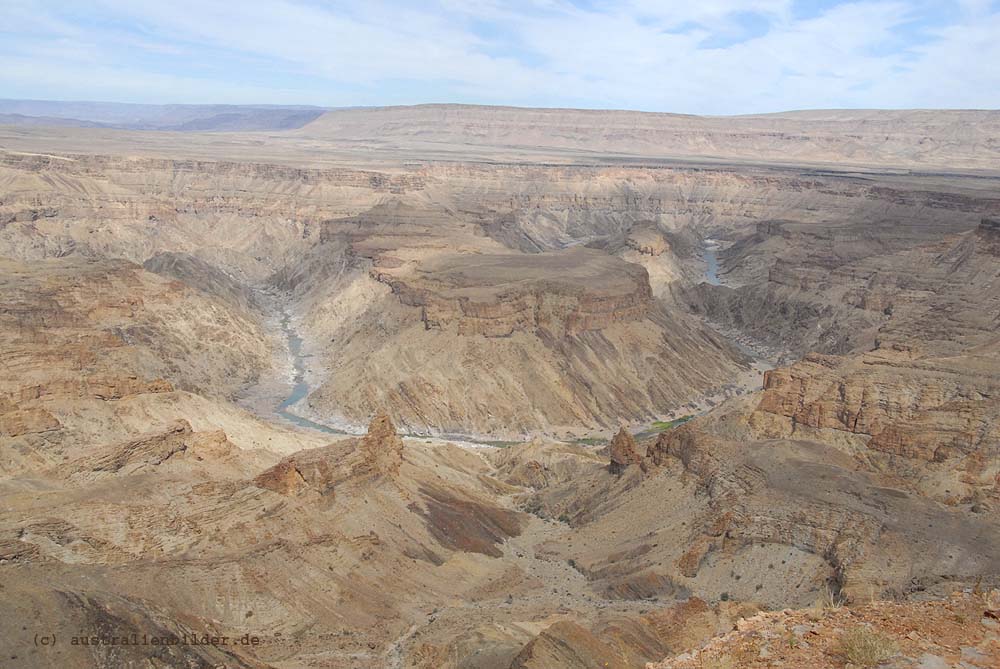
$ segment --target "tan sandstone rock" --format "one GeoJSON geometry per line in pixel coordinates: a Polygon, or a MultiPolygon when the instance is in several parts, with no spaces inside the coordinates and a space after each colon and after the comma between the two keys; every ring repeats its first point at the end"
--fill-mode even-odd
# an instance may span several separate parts
{"type": "Polygon", "coordinates": [[[397,433],[392,421],[384,411],[379,411],[373,418],[369,425],[367,433],[359,445],[359,449],[364,458],[362,462],[355,470],[361,473],[389,476],[396,475],[402,462],[403,442],[397,433]]]}

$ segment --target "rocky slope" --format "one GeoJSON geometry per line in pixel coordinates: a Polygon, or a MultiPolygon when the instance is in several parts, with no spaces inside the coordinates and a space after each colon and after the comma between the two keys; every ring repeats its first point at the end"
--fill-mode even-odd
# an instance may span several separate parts
{"type": "Polygon", "coordinates": [[[270,367],[272,343],[252,318],[179,282],[161,278],[125,261],[67,258],[30,262],[2,260],[0,327],[0,431],[3,441],[0,469],[7,474],[27,471],[84,453],[92,446],[183,418],[206,429],[236,424],[239,444],[258,449],[271,439],[276,452],[288,447],[285,439],[228,404],[227,399],[270,367]]]}
{"type": "Polygon", "coordinates": [[[649,669],[699,669],[706,666],[725,667],[812,667],[830,669],[846,666],[923,667],[948,667],[955,666],[986,669],[1000,665],[999,591],[965,592],[939,602],[899,603],[874,601],[853,607],[832,606],[825,609],[792,610],[764,613],[739,621],[732,631],[673,659],[647,665],[649,669]]]}
{"type": "Polygon", "coordinates": [[[8,373],[0,386],[4,392],[21,396],[51,394],[51,389],[75,386],[82,392],[120,396],[132,378],[136,387],[157,383],[224,397],[251,381],[269,364],[269,341],[252,319],[221,302],[202,295],[182,283],[161,278],[127,262],[115,260],[86,260],[73,258],[28,263],[3,259],[2,286],[5,302],[0,337],[4,338],[4,363],[8,373]],[[35,393],[26,389],[37,386],[35,393]]]}
{"type": "Polygon", "coordinates": [[[734,378],[744,357],[703,324],[680,313],[670,313],[654,300],[645,270],[597,251],[574,249],[543,254],[481,253],[454,254],[446,248],[424,247],[415,253],[405,239],[381,240],[393,250],[353,251],[372,253],[371,267],[349,260],[331,285],[320,284],[304,296],[308,315],[303,325],[326,369],[308,403],[312,416],[338,416],[355,423],[381,406],[392,407],[402,424],[413,430],[489,434],[496,438],[517,438],[529,432],[570,433],[609,427],[621,418],[638,422],[656,417],[659,408],[675,407],[734,378]],[[339,291],[347,298],[329,302],[327,295],[339,291]],[[653,356],[665,364],[648,365],[653,356]]]}
{"type": "Polygon", "coordinates": [[[730,660],[756,643],[758,663],[842,662],[833,650],[848,615],[890,632],[883,618],[929,616],[939,637],[897,639],[903,661],[988,664],[992,627],[953,629],[948,616],[976,621],[969,593],[1000,585],[1000,451],[998,175],[988,170],[992,113],[819,113],[733,120],[430,107],[335,114],[291,134],[207,136],[49,128],[0,130],[0,584],[13,614],[0,621],[0,658],[17,666],[471,667],[636,667],[674,655],[680,666],[730,660]],[[70,645],[71,634],[208,635],[228,638],[209,644],[70,645]],[[282,400],[309,417],[361,426],[357,437],[280,426],[268,419],[282,400]],[[819,599],[851,606],[797,636],[800,613],[756,613],[812,605],[819,599]],[[520,442],[497,450],[398,434],[460,431],[520,442]],[[750,358],[763,352],[782,361],[750,387],[750,358]],[[717,241],[719,276],[706,276],[707,237],[717,241]],[[801,645],[784,649],[775,626],[787,622],[801,645]],[[665,151],[711,160],[666,161],[665,151]]]}

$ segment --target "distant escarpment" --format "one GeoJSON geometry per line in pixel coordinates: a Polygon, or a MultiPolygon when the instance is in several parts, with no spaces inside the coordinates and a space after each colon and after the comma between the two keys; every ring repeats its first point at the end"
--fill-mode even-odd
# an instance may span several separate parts
{"type": "Polygon", "coordinates": [[[728,117],[704,117],[688,115],[611,110],[549,109],[440,104],[399,107],[331,110],[293,133],[297,137],[334,142],[348,136],[406,156],[440,149],[497,155],[571,156],[575,158],[617,154],[648,160],[666,156],[754,161],[806,162],[867,165],[995,167],[1000,156],[994,140],[1000,127],[1000,113],[989,110],[948,111],[934,110],[822,110],[728,117]]]}

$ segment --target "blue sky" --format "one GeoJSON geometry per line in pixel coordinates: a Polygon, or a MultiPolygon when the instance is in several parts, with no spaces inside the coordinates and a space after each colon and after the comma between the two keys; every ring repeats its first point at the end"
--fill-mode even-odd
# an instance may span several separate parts
{"type": "Polygon", "coordinates": [[[326,106],[377,105],[441,102],[632,109],[705,114],[731,114],[814,108],[1000,108],[1000,0],[690,0],[683,2],[648,0],[522,0],[459,0],[338,2],[318,0],[94,0],[88,1],[0,0],[0,97],[137,102],[312,104],[326,106]]]}

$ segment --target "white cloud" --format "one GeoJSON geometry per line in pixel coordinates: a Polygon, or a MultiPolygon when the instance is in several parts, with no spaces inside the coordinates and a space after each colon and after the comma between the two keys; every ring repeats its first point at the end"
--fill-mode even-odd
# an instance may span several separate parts
{"type": "Polygon", "coordinates": [[[704,0],[700,2],[620,0],[595,11],[561,0],[541,0],[513,3],[496,0],[442,0],[417,6],[400,2],[330,4],[312,0],[247,0],[238,4],[213,0],[98,0],[84,13],[70,3],[12,0],[5,10],[6,28],[0,28],[1,86],[22,96],[77,97],[146,100],[301,103],[336,105],[438,101],[612,107],[700,113],[745,113],[796,108],[839,107],[1000,107],[1000,13],[986,0],[958,0],[949,25],[935,25],[933,7],[917,0],[868,0],[838,4],[811,18],[798,18],[791,0],[704,0]],[[904,28],[916,20],[931,41],[919,41],[904,28]],[[722,48],[702,48],[710,37],[722,48]]]}

